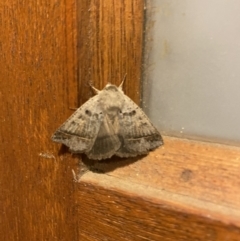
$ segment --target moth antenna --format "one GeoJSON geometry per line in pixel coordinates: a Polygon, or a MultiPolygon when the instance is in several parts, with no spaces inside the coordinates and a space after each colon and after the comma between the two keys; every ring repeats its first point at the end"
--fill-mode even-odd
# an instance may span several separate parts
{"type": "Polygon", "coordinates": [[[89,82],[89,85],[97,94],[101,91],[97,89],[96,89],[91,82],[89,82]]]}
{"type": "Polygon", "coordinates": [[[127,74],[127,72],[124,76],[122,81],[118,88],[122,89],[122,87],[125,81],[127,74]]]}

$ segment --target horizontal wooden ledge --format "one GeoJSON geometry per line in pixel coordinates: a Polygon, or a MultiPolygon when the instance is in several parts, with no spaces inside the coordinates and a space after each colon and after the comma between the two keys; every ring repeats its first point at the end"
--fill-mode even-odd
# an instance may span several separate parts
{"type": "Polygon", "coordinates": [[[181,139],[169,137],[164,137],[165,142],[164,146],[152,152],[148,155],[140,159],[130,163],[129,160],[115,161],[109,161],[101,166],[107,172],[104,174],[98,174],[90,172],[86,173],[81,179],[79,186],[91,186],[98,190],[107,190],[110,195],[112,191],[126,195],[130,199],[134,197],[145,201],[151,205],[158,205],[162,208],[189,215],[193,215],[208,220],[219,222],[223,225],[236,227],[240,239],[240,148],[222,145],[181,139]]]}

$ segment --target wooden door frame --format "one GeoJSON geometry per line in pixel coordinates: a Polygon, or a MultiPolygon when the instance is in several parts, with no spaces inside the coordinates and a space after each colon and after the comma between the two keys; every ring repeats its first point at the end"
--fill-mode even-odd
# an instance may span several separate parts
{"type": "MultiPolygon", "coordinates": [[[[156,150],[145,157],[121,161],[113,159],[104,164],[99,164],[106,174],[104,175],[89,172],[82,177],[80,183],[76,183],[78,190],[75,198],[84,205],[84,211],[79,205],[78,214],[82,217],[79,221],[79,227],[85,227],[82,231],[82,237],[86,238],[89,233],[93,232],[94,239],[123,237],[118,240],[125,240],[124,236],[135,236],[134,240],[142,240],[136,239],[136,235],[148,237],[152,240],[165,240],[165,238],[172,238],[172,240],[193,240],[194,236],[200,240],[225,240],[226,236],[236,241],[240,236],[240,203],[239,199],[240,187],[238,180],[240,165],[239,161],[240,149],[235,147],[170,137],[164,137],[165,145],[156,150]],[[124,228],[120,227],[123,219],[126,224],[124,228]],[[101,225],[97,225],[96,219],[101,220],[101,225]],[[103,217],[109,214],[108,221],[103,217]],[[105,234],[100,232],[107,227],[105,234]],[[138,223],[137,216],[143,221],[138,223]],[[155,230],[151,235],[149,234],[150,230],[155,230]],[[91,212],[97,214],[91,216],[91,212]],[[96,227],[95,231],[91,230],[96,227]]],[[[126,71],[128,75],[125,91],[136,103],[140,103],[141,93],[141,86],[140,82],[143,71],[143,36],[148,27],[143,25],[145,1],[126,1],[115,3],[111,1],[100,2],[96,1],[89,1],[85,9],[81,8],[79,12],[86,14],[86,9],[91,9],[83,18],[81,14],[78,22],[79,41],[83,42],[82,36],[88,36],[88,45],[79,44],[79,56],[80,98],[81,102],[87,101],[85,79],[93,79],[95,84],[99,88],[103,87],[110,78],[113,83],[119,84],[126,71]],[[111,63],[111,55],[119,56],[115,53],[119,53],[121,65],[115,58],[111,63]],[[88,49],[93,49],[90,55],[88,49]],[[120,25],[122,31],[118,32],[120,25]],[[114,50],[109,47],[114,45],[114,50]],[[87,57],[87,61],[81,61],[87,57]],[[101,62],[103,58],[107,62],[101,62]],[[128,70],[126,66],[131,66],[128,70]]]]}

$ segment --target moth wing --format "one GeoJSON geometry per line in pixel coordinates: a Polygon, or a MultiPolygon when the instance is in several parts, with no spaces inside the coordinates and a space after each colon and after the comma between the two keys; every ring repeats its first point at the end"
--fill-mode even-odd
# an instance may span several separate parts
{"type": "Polygon", "coordinates": [[[94,144],[91,149],[91,150],[86,153],[89,159],[94,159],[98,160],[105,159],[109,158],[114,155],[121,145],[121,142],[118,135],[117,131],[107,115],[105,115],[102,122],[96,139],[94,144]]]}
{"type": "Polygon", "coordinates": [[[123,144],[122,144],[121,148],[117,151],[116,155],[122,157],[129,157],[143,154],[147,154],[149,151],[154,149],[162,145],[163,145],[163,140],[160,134],[150,121],[143,111],[128,97],[124,94],[124,101],[125,101],[121,116],[119,118],[119,136],[121,136],[123,144]]]}
{"type": "Polygon", "coordinates": [[[78,153],[88,152],[92,147],[94,143],[100,128],[101,124],[103,120],[103,114],[101,110],[98,105],[98,96],[96,95],[90,99],[86,102],[71,115],[56,131],[52,136],[52,140],[56,142],[62,143],[67,146],[68,146],[71,152],[78,153]]]}

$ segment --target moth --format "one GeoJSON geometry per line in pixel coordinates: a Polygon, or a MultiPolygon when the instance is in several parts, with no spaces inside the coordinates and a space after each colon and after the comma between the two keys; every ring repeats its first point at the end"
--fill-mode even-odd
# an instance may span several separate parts
{"type": "Polygon", "coordinates": [[[163,140],[160,134],[144,113],[129,97],[125,95],[122,89],[124,79],[119,87],[112,84],[107,84],[104,89],[99,90],[90,85],[97,94],[86,102],[73,113],[55,132],[52,136],[52,140],[68,146],[72,153],[85,153],[89,159],[100,160],[110,158],[114,155],[121,157],[132,157],[145,154],[163,144],[163,140]]]}

